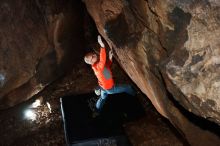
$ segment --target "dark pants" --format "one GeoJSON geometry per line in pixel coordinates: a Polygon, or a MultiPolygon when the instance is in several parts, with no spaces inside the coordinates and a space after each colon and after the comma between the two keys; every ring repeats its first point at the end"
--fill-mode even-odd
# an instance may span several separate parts
{"type": "Polygon", "coordinates": [[[134,89],[129,85],[125,84],[121,85],[117,85],[113,86],[114,87],[108,90],[102,89],[101,87],[101,95],[100,97],[96,103],[96,108],[99,110],[101,110],[108,96],[108,94],[111,94],[124,93],[124,92],[130,95],[134,96],[136,93],[134,89]]]}

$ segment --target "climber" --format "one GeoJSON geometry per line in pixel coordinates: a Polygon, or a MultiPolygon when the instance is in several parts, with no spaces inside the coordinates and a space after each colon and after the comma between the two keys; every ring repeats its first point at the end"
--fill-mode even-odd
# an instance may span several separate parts
{"type": "Polygon", "coordinates": [[[113,55],[112,51],[109,51],[109,59],[106,59],[106,51],[104,43],[103,43],[100,35],[98,35],[98,42],[101,47],[100,50],[100,54],[98,59],[98,55],[93,52],[87,53],[84,58],[84,61],[88,64],[90,64],[98,80],[99,86],[101,90],[101,94],[99,98],[96,103],[96,105],[97,111],[101,111],[102,108],[107,98],[108,94],[113,94],[120,93],[124,92],[133,96],[137,93],[135,91],[130,85],[126,84],[120,85],[115,85],[110,67],[112,63],[112,59],[113,55]]]}

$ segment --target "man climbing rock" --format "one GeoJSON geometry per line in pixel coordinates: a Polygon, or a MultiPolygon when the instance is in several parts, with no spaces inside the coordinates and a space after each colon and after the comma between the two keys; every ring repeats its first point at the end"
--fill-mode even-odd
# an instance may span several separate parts
{"type": "Polygon", "coordinates": [[[113,94],[120,93],[124,92],[133,96],[136,94],[136,93],[133,88],[129,85],[125,84],[121,85],[115,85],[114,81],[110,67],[112,63],[112,59],[113,55],[112,51],[109,51],[109,58],[107,61],[106,56],[106,51],[104,43],[103,43],[100,34],[98,37],[98,43],[101,45],[99,57],[93,52],[87,53],[84,58],[84,61],[88,64],[90,64],[98,80],[99,85],[101,90],[101,95],[99,99],[97,100],[96,105],[97,110],[100,111],[102,108],[108,96],[108,94],[113,94]]]}

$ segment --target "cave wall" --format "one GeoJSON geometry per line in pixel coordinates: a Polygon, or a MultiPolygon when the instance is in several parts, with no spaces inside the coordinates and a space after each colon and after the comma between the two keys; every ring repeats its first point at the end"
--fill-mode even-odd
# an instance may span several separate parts
{"type": "Polygon", "coordinates": [[[88,11],[95,21],[98,31],[105,39],[110,47],[114,50],[115,56],[121,66],[141,90],[146,94],[160,114],[169,119],[171,123],[179,129],[192,145],[207,145],[211,144],[215,145],[220,143],[219,136],[203,129],[191,122],[176,106],[170,98],[169,93],[171,93],[174,99],[187,110],[197,115],[220,124],[219,97],[219,50],[220,45],[218,40],[220,33],[219,21],[220,13],[220,2],[211,0],[183,0],[149,0],[145,1],[141,0],[84,0],[88,11]]]}
{"type": "Polygon", "coordinates": [[[44,1],[40,0],[32,0],[28,1],[22,0],[15,1],[9,0],[2,0],[0,3],[0,8],[1,12],[0,17],[0,90],[0,108],[3,109],[10,107],[28,99],[39,92],[56,79],[73,68],[77,66],[83,56],[84,41],[83,34],[83,19],[82,19],[84,12],[81,1],[55,0],[44,1]]]}
{"type": "MultiPolygon", "coordinates": [[[[219,93],[219,58],[220,12],[220,3],[216,0],[151,0],[145,1],[141,0],[83,0],[89,13],[92,17],[100,34],[104,37],[108,44],[114,51],[114,56],[133,81],[150,100],[160,114],[169,119],[172,124],[183,133],[191,145],[214,145],[220,143],[219,136],[207,130],[202,129],[189,120],[177,107],[170,98],[173,98],[188,111],[214,122],[220,125],[219,106],[220,102],[219,93]],[[172,94],[172,97],[169,96],[168,92],[172,94]]],[[[77,69],[85,53],[83,25],[84,12],[80,1],[58,0],[51,0],[47,1],[39,0],[31,0],[29,1],[19,0],[15,2],[11,0],[1,0],[0,5],[1,12],[0,17],[0,110],[10,107],[28,99],[42,90],[49,84],[62,75],[72,69],[77,69]]]]}

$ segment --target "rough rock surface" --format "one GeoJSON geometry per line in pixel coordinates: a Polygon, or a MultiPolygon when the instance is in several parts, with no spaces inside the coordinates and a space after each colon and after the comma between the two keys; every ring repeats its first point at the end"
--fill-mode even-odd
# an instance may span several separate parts
{"type": "Polygon", "coordinates": [[[0,3],[0,8],[1,12],[0,17],[0,89],[0,107],[1,109],[10,107],[28,99],[42,90],[47,85],[69,70],[74,66],[76,66],[83,54],[83,51],[78,51],[78,53],[73,53],[77,50],[82,50],[83,46],[82,40],[83,32],[82,17],[83,13],[79,2],[61,1],[62,0],[52,1],[30,0],[32,1],[19,0],[15,2],[11,0],[2,0],[0,3]]]}
{"type": "Polygon", "coordinates": [[[175,126],[181,130],[189,141],[191,145],[207,145],[211,144],[215,145],[220,143],[220,137],[195,125],[184,115],[179,110],[170,99],[174,97],[178,103],[190,112],[220,124],[219,95],[220,88],[219,83],[219,67],[220,43],[219,45],[220,25],[220,2],[212,0],[204,0],[200,1],[196,0],[148,0],[146,1],[138,0],[84,0],[88,11],[93,18],[99,31],[114,51],[115,55],[121,66],[142,91],[147,95],[159,113],[168,118],[175,126]],[[169,91],[173,97],[169,97],[169,91]],[[201,133],[199,136],[195,133],[201,133]]]}
{"type": "MultiPolygon", "coordinates": [[[[177,13],[181,13],[179,18],[173,18],[173,21],[179,21],[176,23],[174,23],[175,30],[182,31],[178,29],[178,23],[189,23],[184,27],[184,33],[172,37],[181,38],[185,37],[185,41],[181,41],[175,40],[175,44],[179,44],[182,46],[177,46],[171,47],[174,49],[171,54],[170,54],[165,66],[166,68],[166,74],[169,79],[179,90],[184,96],[180,97],[176,96],[176,91],[171,91],[176,99],[187,109],[192,112],[196,114],[220,124],[220,79],[220,45],[219,41],[220,35],[220,4],[215,1],[203,1],[195,3],[190,2],[182,6],[177,3],[177,6],[181,8],[177,13]],[[189,22],[189,16],[191,20],[189,22]]],[[[171,41],[167,41],[167,43],[171,44],[171,41]]],[[[177,7],[172,11],[174,12],[177,7]]],[[[165,48],[172,49],[167,47],[165,48]]]]}
{"type": "MultiPolygon", "coordinates": [[[[159,113],[170,120],[173,125],[182,132],[191,145],[217,145],[220,143],[219,132],[211,134],[210,129],[204,130],[200,127],[198,123],[195,124],[179,109],[178,104],[190,112],[214,122],[220,124],[219,72],[220,62],[219,58],[220,52],[219,47],[220,27],[220,2],[216,0],[103,0],[84,0],[88,11],[94,20],[99,33],[104,37],[110,48],[114,50],[114,55],[122,67],[134,82],[151,101],[159,113]]],[[[57,0],[53,1],[33,0],[28,1],[20,0],[15,2],[11,0],[2,0],[0,3],[0,74],[0,108],[4,109],[22,102],[30,98],[39,92],[52,82],[70,69],[79,71],[79,62],[81,62],[84,53],[83,26],[83,16],[84,12],[79,1],[57,0]]]]}

